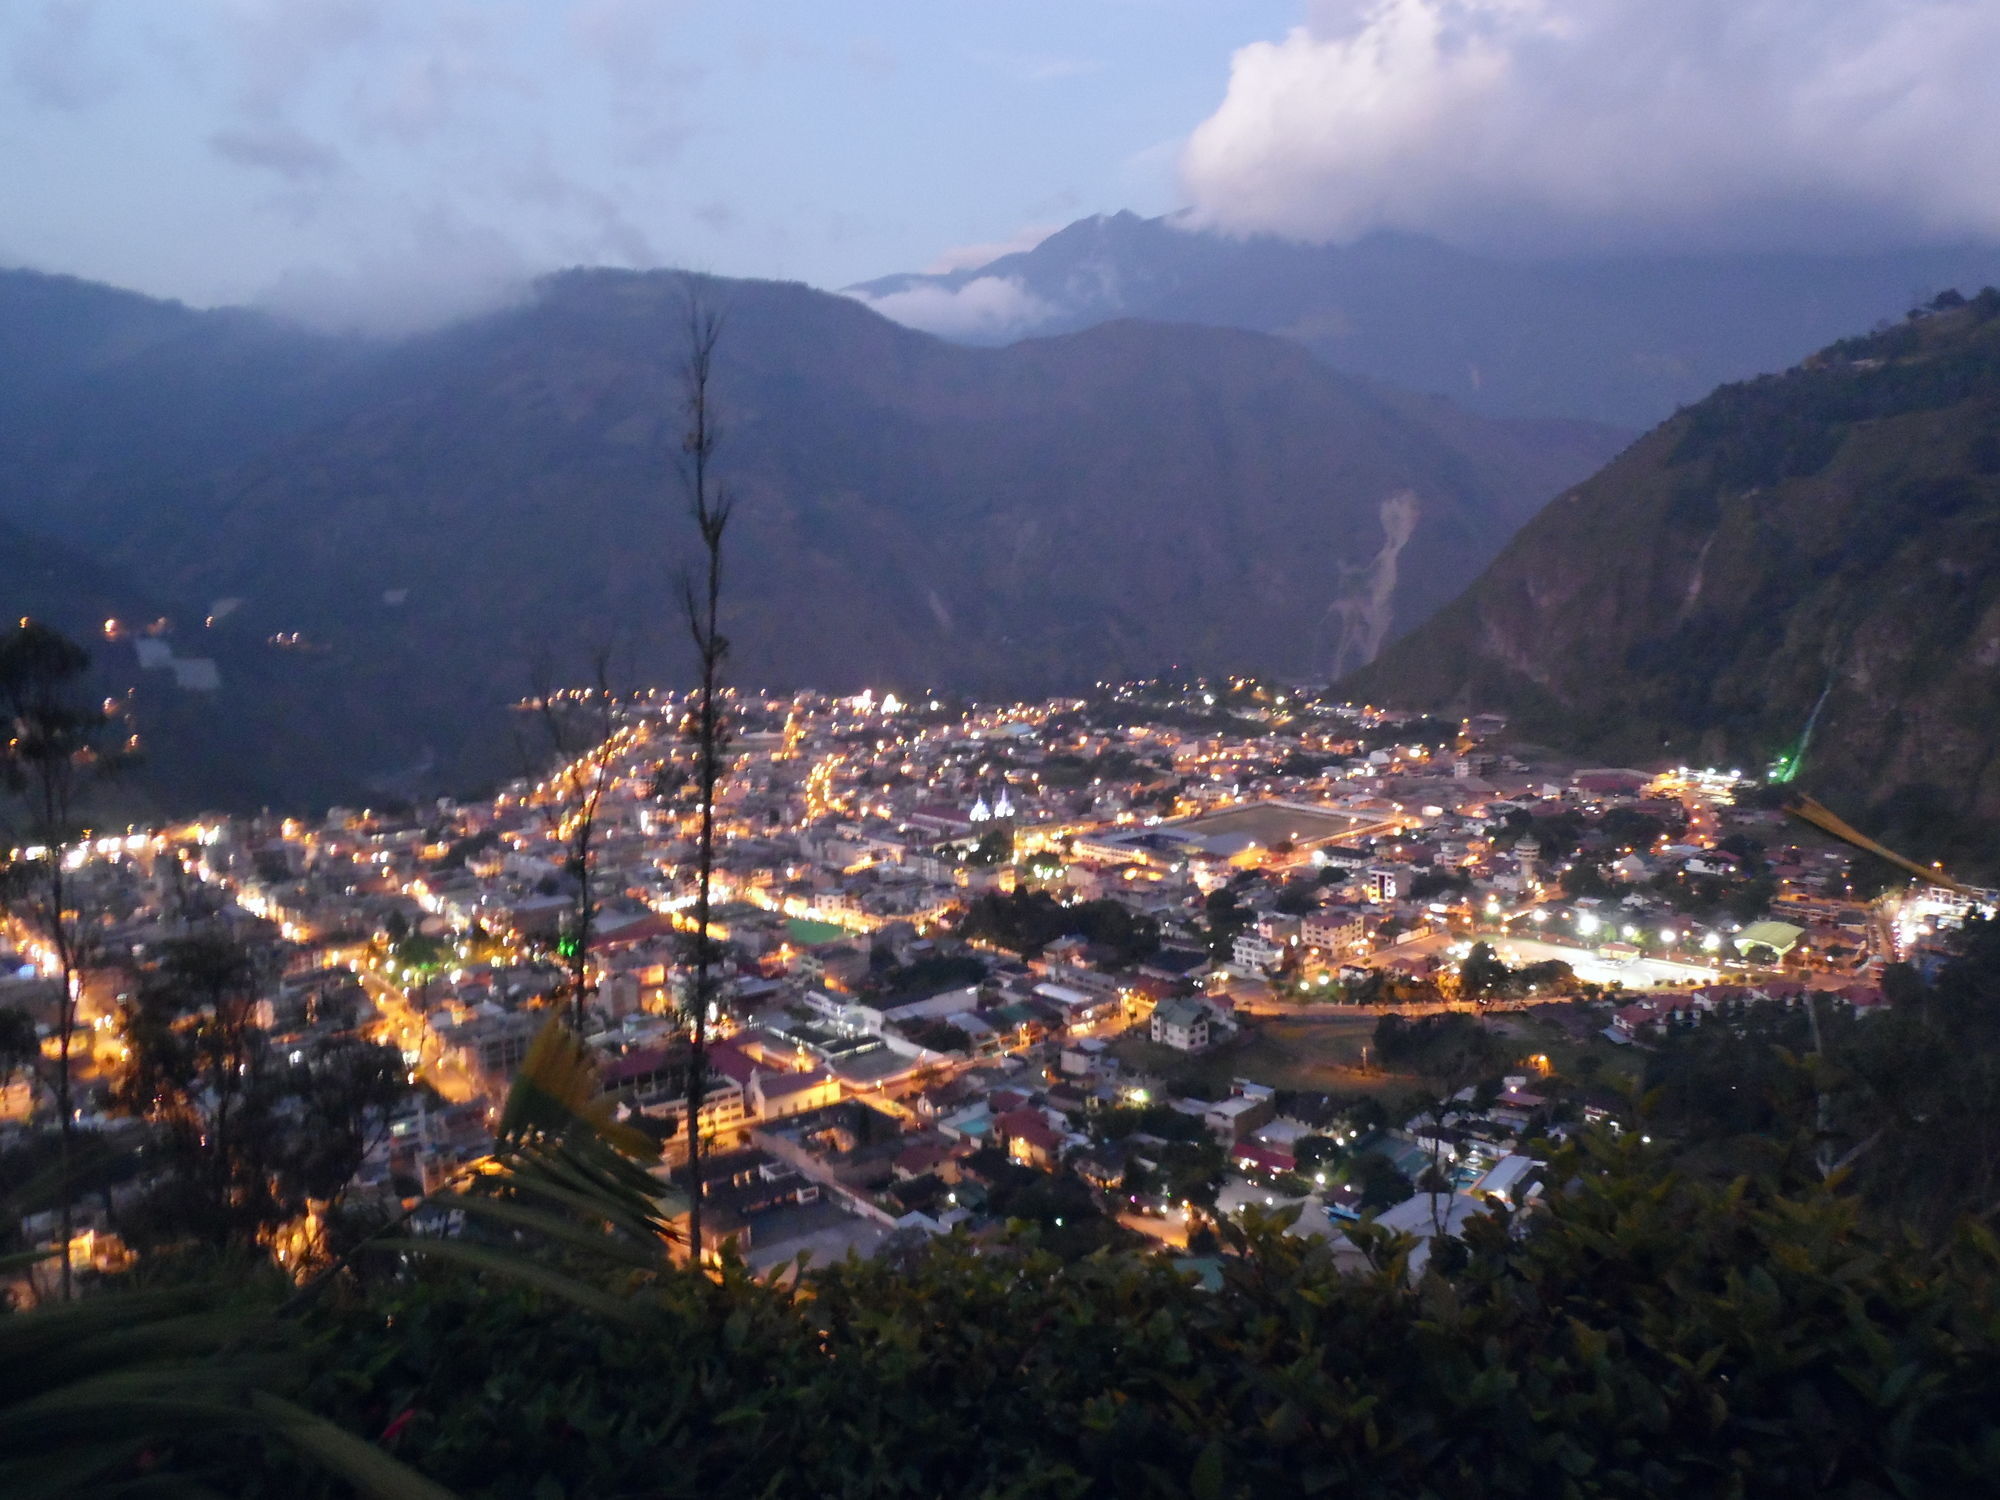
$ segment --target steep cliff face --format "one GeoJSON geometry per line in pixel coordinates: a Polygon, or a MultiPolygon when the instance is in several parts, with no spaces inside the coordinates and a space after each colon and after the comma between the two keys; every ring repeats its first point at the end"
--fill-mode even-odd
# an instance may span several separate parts
{"type": "Polygon", "coordinates": [[[1519,533],[1471,588],[1349,681],[1358,694],[1425,707],[1476,706],[1511,709],[1524,728],[1609,756],[1674,756],[1757,768],[1794,751],[1817,707],[1801,779],[1916,835],[1944,835],[1947,816],[2000,817],[2000,294],[1990,290],[1875,335],[1841,342],[1784,375],[1723,388],[1643,438],[1602,472],[1560,497],[1519,533]]]}

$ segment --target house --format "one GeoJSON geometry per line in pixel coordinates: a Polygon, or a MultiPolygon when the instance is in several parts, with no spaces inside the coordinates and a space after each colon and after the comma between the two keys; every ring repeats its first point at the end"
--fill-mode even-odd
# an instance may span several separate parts
{"type": "Polygon", "coordinates": [[[1542,1165],[1531,1157],[1510,1153],[1492,1167],[1473,1185],[1471,1192],[1475,1196],[1518,1206],[1526,1200],[1532,1187],[1529,1178],[1542,1165]]]}
{"type": "Polygon", "coordinates": [[[1805,934],[1805,930],[1793,924],[1770,920],[1765,920],[1748,925],[1735,939],[1735,948],[1746,956],[1752,948],[1766,947],[1781,958],[1793,948],[1805,934]]]}
{"type": "Polygon", "coordinates": [[[1633,883],[1647,879],[1653,872],[1654,867],[1651,861],[1635,853],[1628,853],[1608,866],[1610,873],[1620,882],[1633,883]]]}
{"type": "Polygon", "coordinates": [[[500,1092],[518,1071],[548,1017],[533,1011],[504,1012],[489,1003],[465,1023],[444,1029],[441,1038],[445,1060],[456,1064],[488,1092],[500,1092]]]}
{"type": "Polygon", "coordinates": [[[1262,973],[1274,968],[1283,960],[1285,950],[1282,945],[1254,930],[1246,930],[1235,937],[1232,948],[1232,966],[1248,973],[1262,973]]]}
{"type": "Polygon", "coordinates": [[[1247,1092],[1239,1092],[1226,1099],[1208,1104],[1202,1110],[1201,1119],[1210,1133],[1233,1149],[1245,1138],[1275,1118],[1275,1100],[1270,1090],[1259,1087],[1247,1092]]]}
{"type": "Polygon", "coordinates": [[[919,1140],[904,1149],[893,1161],[892,1170],[896,1178],[905,1180],[933,1175],[948,1184],[957,1181],[960,1175],[958,1163],[961,1148],[946,1140],[919,1140]]]}
{"type": "Polygon", "coordinates": [[[1275,911],[1259,914],[1256,923],[1257,934],[1282,948],[1300,935],[1301,923],[1299,917],[1275,911]]]}
{"type": "Polygon", "coordinates": [[[1414,883],[1415,871],[1407,866],[1373,865],[1364,870],[1361,879],[1362,886],[1369,898],[1377,903],[1390,904],[1406,896],[1414,883]]]}
{"type": "Polygon", "coordinates": [[[1459,1237],[1470,1219],[1490,1210],[1487,1199],[1467,1194],[1421,1193],[1385,1210],[1375,1220],[1377,1225],[1394,1233],[1412,1236],[1418,1241],[1409,1258],[1409,1275],[1418,1276],[1429,1260],[1432,1239],[1441,1233],[1449,1237],[1459,1237]]]}
{"type": "Polygon", "coordinates": [[[1072,1158],[1071,1167],[1079,1178],[1102,1191],[1111,1192],[1123,1187],[1131,1149],[1123,1141],[1094,1145],[1072,1158]]]}
{"type": "Polygon", "coordinates": [[[1366,922],[1359,913],[1342,907],[1313,912],[1302,920],[1300,933],[1301,939],[1308,946],[1331,954],[1351,951],[1365,942],[1367,935],[1366,922]]]}
{"type": "MultiPolygon", "coordinates": [[[[713,1255],[725,1242],[733,1242],[739,1254],[747,1253],[753,1244],[753,1228],[758,1217],[783,1207],[820,1201],[821,1185],[805,1177],[795,1166],[754,1147],[718,1153],[704,1161],[700,1189],[704,1207],[703,1250],[713,1255]]],[[[688,1190],[687,1169],[682,1165],[667,1175],[676,1197],[684,1201],[688,1190]]],[[[685,1228],[685,1209],[673,1216],[685,1228]]]]}
{"type": "Polygon", "coordinates": [[[1211,1029],[1211,1011],[1204,1001],[1191,997],[1180,997],[1165,1001],[1155,1007],[1150,1020],[1150,1037],[1154,1042],[1184,1052],[1199,1051],[1209,1046],[1211,1029]]]}
{"type": "Polygon", "coordinates": [[[1627,1044],[1640,1036],[1664,1028],[1668,1014],[1656,999],[1649,997],[1616,1009],[1606,1033],[1611,1040],[1627,1044]]]}
{"type": "Polygon", "coordinates": [[[1295,1172],[1297,1164],[1294,1155],[1285,1148],[1256,1140],[1245,1139],[1238,1142],[1233,1149],[1233,1157],[1239,1169],[1273,1175],[1295,1172]]]}
{"type": "Polygon", "coordinates": [[[757,1119],[770,1120],[805,1112],[838,1102],[841,1097],[841,1085],[826,1069],[816,1067],[805,1071],[757,1068],[751,1077],[748,1097],[757,1119]]]}
{"type": "Polygon", "coordinates": [[[1064,1139],[1048,1122],[1040,1110],[1026,1105],[997,1116],[994,1121],[994,1130],[1010,1157],[1024,1164],[1046,1169],[1052,1167],[1060,1157],[1064,1139]]]}
{"type": "Polygon", "coordinates": [[[1884,1013],[1888,1008],[1887,998],[1880,986],[1857,984],[1848,986],[1833,992],[1838,998],[1846,1002],[1857,1016],[1884,1013]]]}
{"type": "Polygon", "coordinates": [[[1209,956],[1204,950],[1168,945],[1142,961],[1137,967],[1138,976],[1153,978],[1171,984],[1194,982],[1209,966],[1209,956]]]}
{"type": "Polygon", "coordinates": [[[1683,869],[1694,875],[1729,877],[1739,875],[1742,869],[1741,861],[1733,854],[1717,849],[1710,849],[1685,859],[1683,869]]]}

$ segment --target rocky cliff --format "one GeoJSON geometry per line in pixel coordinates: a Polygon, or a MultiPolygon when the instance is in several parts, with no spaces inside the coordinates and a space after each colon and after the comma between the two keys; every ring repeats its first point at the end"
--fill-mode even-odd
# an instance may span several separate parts
{"type": "Polygon", "coordinates": [[[1349,681],[1355,693],[1420,706],[1509,709],[1521,728],[1609,757],[1734,762],[1760,773],[1773,763],[1897,835],[1942,848],[1969,818],[2000,818],[2000,293],[1990,289],[1965,302],[1952,293],[1900,325],[1834,345],[1785,374],[1725,387],[1648,434],[1598,475],[1562,495],[1518,534],[1472,587],[1349,681]]]}

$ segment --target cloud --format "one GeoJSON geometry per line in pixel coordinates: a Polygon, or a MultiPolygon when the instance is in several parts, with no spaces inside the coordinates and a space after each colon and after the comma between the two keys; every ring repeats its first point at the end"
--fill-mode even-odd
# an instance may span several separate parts
{"type": "Polygon", "coordinates": [[[1007,255],[1028,251],[1036,247],[1063,226],[1059,222],[1028,225],[1006,240],[966,244],[949,248],[939,253],[923,270],[929,275],[943,275],[960,270],[976,269],[1007,255]]]}
{"type": "Polygon", "coordinates": [[[237,100],[242,111],[253,118],[278,118],[340,58],[362,55],[379,62],[381,45],[390,27],[389,7],[381,0],[231,0],[208,11],[235,53],[237,100]]]}
{"type": "Polygon", "coordinates": [[[2000,6],[1985,0],[1318,0],[1286,38],[1239,49],[1222,104],[1188,139],[1179,167],[1196,225],[1340,242],[1382,227],[1430,233],[1460,242],[1550,248],[1621,244],[1821,247],[2000,235],[2000,6]]]}
{"type": "Polygon", "coordinates": [[[1103,71],[1104,63],[1092,58],[1061,54],[1005,52],[974,48],[965,54],[975,62],[1026,83],[1045,83],[1090,76],[1103,71]]]}
{"type": "Polygon", "coordinates": [[[10,76],[30,101],[45,108],[80,111],[107,97],[116,89],[117,76],[94,55],[93,34],[98,8],[94,0],[45,0],[36,17],[21,29],[10,51],[10,76]]]}
{"type": "Polygon", "coordinates": [[[504,306],[527,295],[534,270],[508,235],[469,222],[445,204],[433,204],[407,215],[401,232],[389,241],[365,247],[340,264],[310,264],[287,269],[254,300],[264,310],[325,331],[390,336],[414,332],[504,306]]]}
{"type": "Polygon", "coordinates": [[[292,182],[323,178],[337,172],[343,164],[339,153],[284,124],[259,127],[227,127],[209,136],[209,145],[219,156],[239,165],[272,172],[292,182]]]}
{"type": "Polygon", "coordinates": [[[693,217],[715,233],[724,234],[734,229],[739,221],[739,213],[733,204],[725,199],[714,198],[697,205],[693,210],[693,217]]]}
{"type": "Polygon", "coordinates": [[[984,276],[952,288],[935,285],[919,285],[875,297],[853,289],[847,293],[893,321],[948,338],[1001,338],[1030,329],[1049,318],[1056,310],[1014,278],[984,276]]]}
{"type": "Polygon", "coordinates": [[[46,257],[64,232],[79,239],[158,239],[183,267],[171,280],[142,248],[100,252],[95,274],[207,302],[257,296],[265,305],[312,324],[382,331],[421,327],[488,306],[536,273],[575,264],[657,265],[679,250],[670,238],[742,213],[703,179],[683,187],[678,152],[707,122],[691,106],[707,72],[685,45],[689,0],[286,0],[191,0],[123,7],[100,0],[0,0],[0,123],[11,136],[47,127],[100,206],[76,206],[74,226],[22,236],[22,258],[46,257]],[[131,159],[186,170],[186,193],[172,223],[155,226],[136,173],[94,141],[144,130],[149,140],[131,159]],[[703,203],[699,220],[677,221],[666,204],[703,203]],[[103,128],[39,116],[94,111],[103,128]]]}

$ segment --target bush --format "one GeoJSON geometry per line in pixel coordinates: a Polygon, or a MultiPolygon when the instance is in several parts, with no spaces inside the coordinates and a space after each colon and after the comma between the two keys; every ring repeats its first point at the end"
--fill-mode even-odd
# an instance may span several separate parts
{"type": "MultiPolygon", "coordinates": [[[[462,1495],[1208,1495],[1324,1493],[1364,1497],[1972,1494],[1986,1488],[2000,1445],[1989,1416],[2000,1389],[1993,1237],[1969,1229],[1931,1258],[1876,1240],[1835,1189],[1753,1182],[1726,1188],[1667,1174],[1630,1141],[1560,1161],[1546,1212],[1524,1238],[1499,1219],[1474,1220],[1451,1275],[1408,1276],[1405,1243],[1363,1230],[1373,1269],[1344,1275],[1320,1241],[1294,1239],[1263,1219],[1233,1241],[1212,1292],[1159,1256],[1113,1253],[1068,1262],[1029,1239],[938,1242],[908,1255],[823,1268],[800,1296],[727,1268],[715,1284],[673,1272],[632,1293],[630,1321],[584,1317],[532,1290],[497,1289],[454,1274],[393,1282],[322,1314],[315,1402],[370,1436],[393,1428],[396,1454],[462,1495]]],[[[332,1487],[274,1454],[247,1459],[242,1493],[313,1496],[332,1487]]]]}

